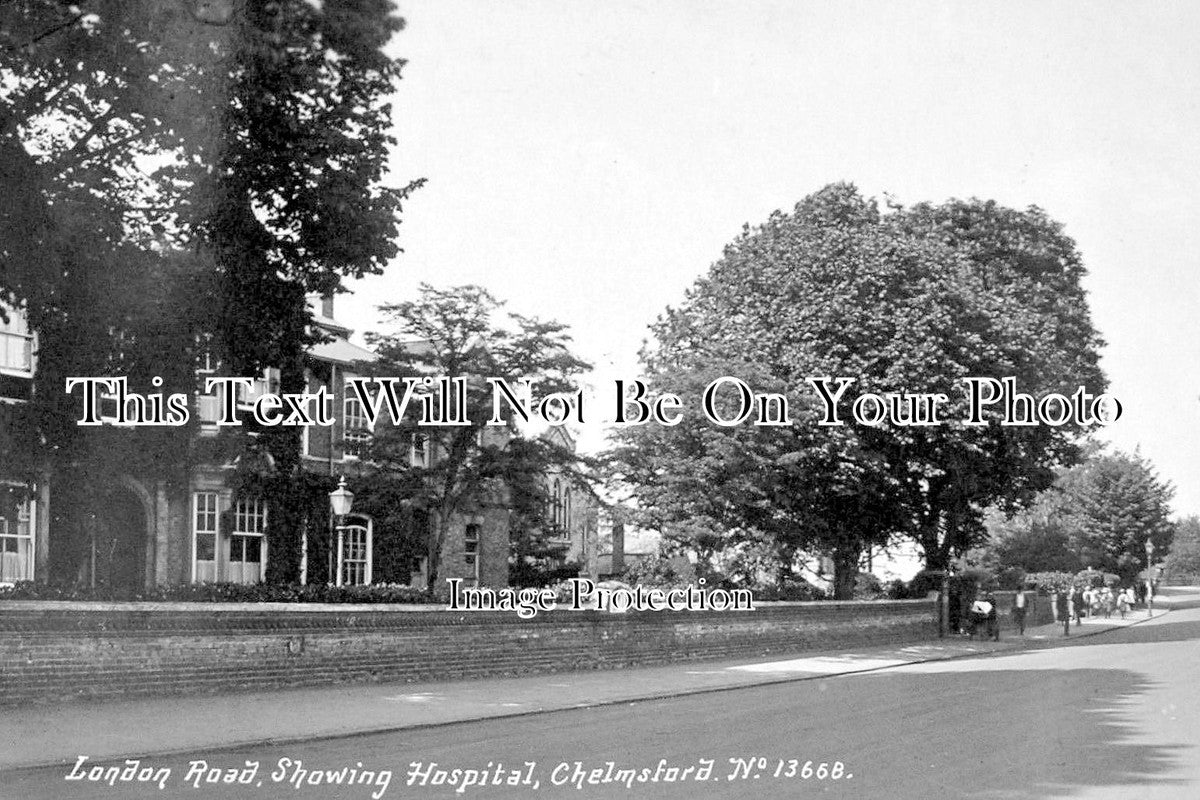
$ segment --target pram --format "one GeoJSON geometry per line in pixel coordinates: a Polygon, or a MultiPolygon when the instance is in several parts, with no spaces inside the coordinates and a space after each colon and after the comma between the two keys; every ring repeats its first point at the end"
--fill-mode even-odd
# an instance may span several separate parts
{"type": "Polygon", "coordinates": [[[989,600],[980,599],[973,602],[970,608],[968,616],[969,627],[968,631],[970,638],[974,639],[977,632],[983,638],[999,640],[999,632],[997,615],[995,603],[989,600]]]}

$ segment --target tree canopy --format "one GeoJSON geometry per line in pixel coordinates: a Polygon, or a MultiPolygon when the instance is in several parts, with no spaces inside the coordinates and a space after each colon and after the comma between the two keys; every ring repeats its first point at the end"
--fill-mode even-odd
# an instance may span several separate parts
{"type": "Polygon", "coordinates": [[[1152,543],[1155,563],[1161,561],[1171,547],[1175,526],[1171,519],[1170,503],[1175,488],[1160,479],[1151,465],[1138,453],[1115,452],[1097,454],[1065,474],[1059,483],[1061,495],[1057,512],[1068,534],[1069,546],[1078,554],[1083,566],[1120,575],[1123,581],[1132,582],[1147,565],[1146,544],[1152,543]]]}
{"type": "MultiPolygon", "coordinates": [[[[367,455],[371,467],[362,485],[365,492],[399,489],[407,504],[428,511],[432,525],[418,534],[426,540],[409,543],[427,558],[429,586],[435,587],[440,571],[439,561],[453,517],[488,503],[512,509],[513,538],[532,558],[539,549],[527,539],[544,524],[546,470],[575,471],[577,456],[543,437],[515,436],[514,414],[502,404],[503,425],[488,425],[493,413],[493,388],[486,378],[503,379],[515,388],[523,378],[532,381],[531,401],[574,388],[574,377],[590,367],[571,352],[567,328],[559,323],[502,312],[502,303],[478,285],[438,288],[422,283],[416,299],[380,307],[385,316],[397,325],[397,333],[367,335],[380,360],[364,367],[374,375],[462,379],[463,424],[422,426],[414,412],[393,424],[386,418],[378,425],[367,455]],[[429,457],[413,459],[414,442],[420,443],[429,457]]],[[[445,395],[446,389],[440,384],[427,388],[430,395],[445,395]]]]}
{"type": "Polygon", "coordinates": [[[1184,519],[1177,524],[1170,551],[1166,561],[1166,577],[1173,582],[1181,582],[1194,583],[1200,580],[1200,517],[1193,515],[1184,519]]]}
{"type": "MultiPolygon", "coordinates": [[[[759,227],[747,227],[689,292],[679,308],[669,308],[652,328],[655,341],[643,356],[648,374],[661,383],[717,365],[752,364],[793,399],[792,442],[773,459],[776,468],[794,464],[813,492],[787,488],[765,502],[742,492],[723,495],[749,528],[765,515],[790,529],[796,540],[834,554],[839,574],[855,573],[861,549],[900,533],[914,538],[923,547],[929,567],[940,568],[982,535],[981,514],[988,505],[1022,503],[1053,481],[1053,467],[1076,459],[1077,426],[1000,426],[998,408],[985,410],[986,426],[965,426],[967,396],[958,381],[973,376],[1013,377],[1026,393],[1104,391],[1105,382],[1097,364],[1100,339],[1092,328],[1080,279],[1085,271],[1070,239],[1038,208],[1018,211],[977,200],[881,209],[848,184],[833,184],[802,200],[789,215],[778,211],[759,227]],[[843,426],[815,428],[819,408],[806,378],[840,375],[854,379],[842,399],[847,406],[864,393],[917,392],[946,394],[939,426],[869,425],[848,418],[843,426]]],[[[619,474],[648,516],[692,514],[679,497],[664,506],[659,488],[672,481],[696,487],[694,503],[712,505],[692,431],[678,428],[656,431],[644,426],[623,432],[619,474]],[[636,454],[644,443],[657,439],[642,458],[636,454]]],[[[778,429],[712,431],[703,452],[716,457],[718,448],[751,437],[759,448],[782,435],[778,429]]],[[[769,472],[753,472],[744,477],[760,491],[774,479],[769,472]]],[[[852,589],[852,576],[837,582],[840,596],[852,589]]]]}
{"type": "Polygon", "coordinates": [[[1176,525],[1170,520],[1173,487],[1159,479],[1151,464],[1139,455],[1093,448],[1083,462],[1061,472],[1056,481],[1027,508],[1007,517],[996,513],[989,518],[990,539],[985,548],[985,556],[1000,568],[1016,568],[1026,572],[1076,572],[1087,569],[1118,575],[1124,583],[1132,583],[1147,563],[1146,543],[1153,543],[1156,563],[1175,550],[1176,525]]]}
{"type": "MultiPolygon", "coordinates": [[[[306,294],[337,292],[343,279],[381,271],[394,255],[401,200],[416,184],[393,186],[383,172],[392,142],[390,98],[403,63],[384,52],[384,45],[403,25],[389,0],[155,2],[151,0],[21,0],[0,5],[0,206],[0,301],[23,309],[40,338],[35,388],[18,426],[28,440],[21,448],[26,473],[73,471],[62,487],[101,482],[111,470],[142,471],[172,480],[187,463],[188,448],[161,431],[93,431],[74,426],[75,401],[63,393],[65,375],[128,376],[133,389],[148,392],[150,376],[161,376],[166,391],[192,391],[197,359],[208,358],[230,374],[252,375],[265,366],[279,367],[285,392],[303,389],[303,352],[311,341],[306,294]],[[113,458],[113,447],[122,445],[129,458],[113,458]]],[[[273,429],[262,440],[280,468],[268,534],[280,555],[296,550],[295,488],[298,431],[273,429]]],[[[295,559],[273,559],[271,579],[294,577],[295,559]]]]}

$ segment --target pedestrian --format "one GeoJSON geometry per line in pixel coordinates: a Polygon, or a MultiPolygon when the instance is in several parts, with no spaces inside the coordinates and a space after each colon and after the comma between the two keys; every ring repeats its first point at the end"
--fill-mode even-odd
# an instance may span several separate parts
{"type": "Polygon", "coordinates": [[[1027,599],[1024,589],[1019,589],[1013,597],[1012,615],[1020,635],[1024,637],[1025,631],[1025,624],[1027,608],[1027,599]]]}
{"type": "Polygon", "coordinates": [[[999,625],[997,604],[993,594],[989,592],[986,598],[989,608],[987,615],[987,630],[989,637],[994,641],[999,641],[1000,636],[999,633],[1000,629],[999,625]]]}
{"type": "Polygon", "coordinates": [[[1128,589],[1121,589],[1118,595],[1117,604],[1122,620],[1126,618],[1127,613],[1130,609],[1132,605],[1131,598],[1131,594],[1128,589]]]}
{"type": "Polygon", "coordinates": [[[1080,625],[1086,601],[1083,592],[1079,587],[1075,587],[1073,594],[1071,596],[1072,613],[1076,625],[1080,625]]]}
{"type": "Polygon", "coordinates": [[[1066,590],[1062,590],[1056,593],[1056,609],[1058,617],[1063,622],[1063,636],[1069,635],[1071,613],[1070,612],[1069,594],[1066,590]]]}

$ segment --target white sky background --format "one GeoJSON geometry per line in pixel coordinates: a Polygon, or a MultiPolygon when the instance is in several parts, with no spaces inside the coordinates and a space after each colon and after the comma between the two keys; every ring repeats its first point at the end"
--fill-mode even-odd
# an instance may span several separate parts
{"type": "Polygon", "coordinates": [[[402,255],[385,275],[355,285],[356,296],[339,298],[338,317],[361,330],[380,330],[374,305],[410,298],[419,282],[485,285],[517,311],[570,323],[579,354],[597,365],[596,384],[638,375],[636,354],[650,322],[716,260],[745,223],[757,224],[831,181],[852,180],[867,195],[910,203],[976,196],[1016,207],[1040,205],[1074,237],[1091,273],[1086,280],[1094,322],[1108,341],[1103,363],[1125,414],[1105,435],[1123,449],[1140,449],[1177,488],[1175,507],[1180,514],[1200,513],[1200,232],[1200,3],[968,3],[632,2],[511,2],[400,0],[409,27],[395,39],[395,51],[409,60],[395,106],[399,146],[393,167],[396,184],[421,176],[430,181],[406,205],[401,232],[402,255]]]}

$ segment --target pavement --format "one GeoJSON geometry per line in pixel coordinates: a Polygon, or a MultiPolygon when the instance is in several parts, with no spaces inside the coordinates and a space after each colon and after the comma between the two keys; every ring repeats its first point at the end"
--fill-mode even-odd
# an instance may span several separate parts
{"type": "MultiPolygon", "coordinates": [[[[1064,640],[1060,623],[1028,628],[1024,637],[1007,627],[998,642],[953,637],[906,645],[859,648],[849,652],[807,653],[784,657],[680,663],[661,666],[503,678],[412,683],[370,684],[237,693],[38,704],[4,709],[0,717],[0,770],[70,764],[83,754],[96,761],[221,750],[390,732],[492,718],[522,716],[558,710],[616,704],[871,671],[909,664],[979,656],[1056,644],[1137,624],[1150,618],[1142,608],[1126,617],[1087,619],[1064,640]]],[[[1200,590],[1196,594],[1174,599],[1175,604],[1200,604],[1200,590]]],[[[1173,600],[1165,597],[1154,615],[1161,616],[1173,600]]]]}

